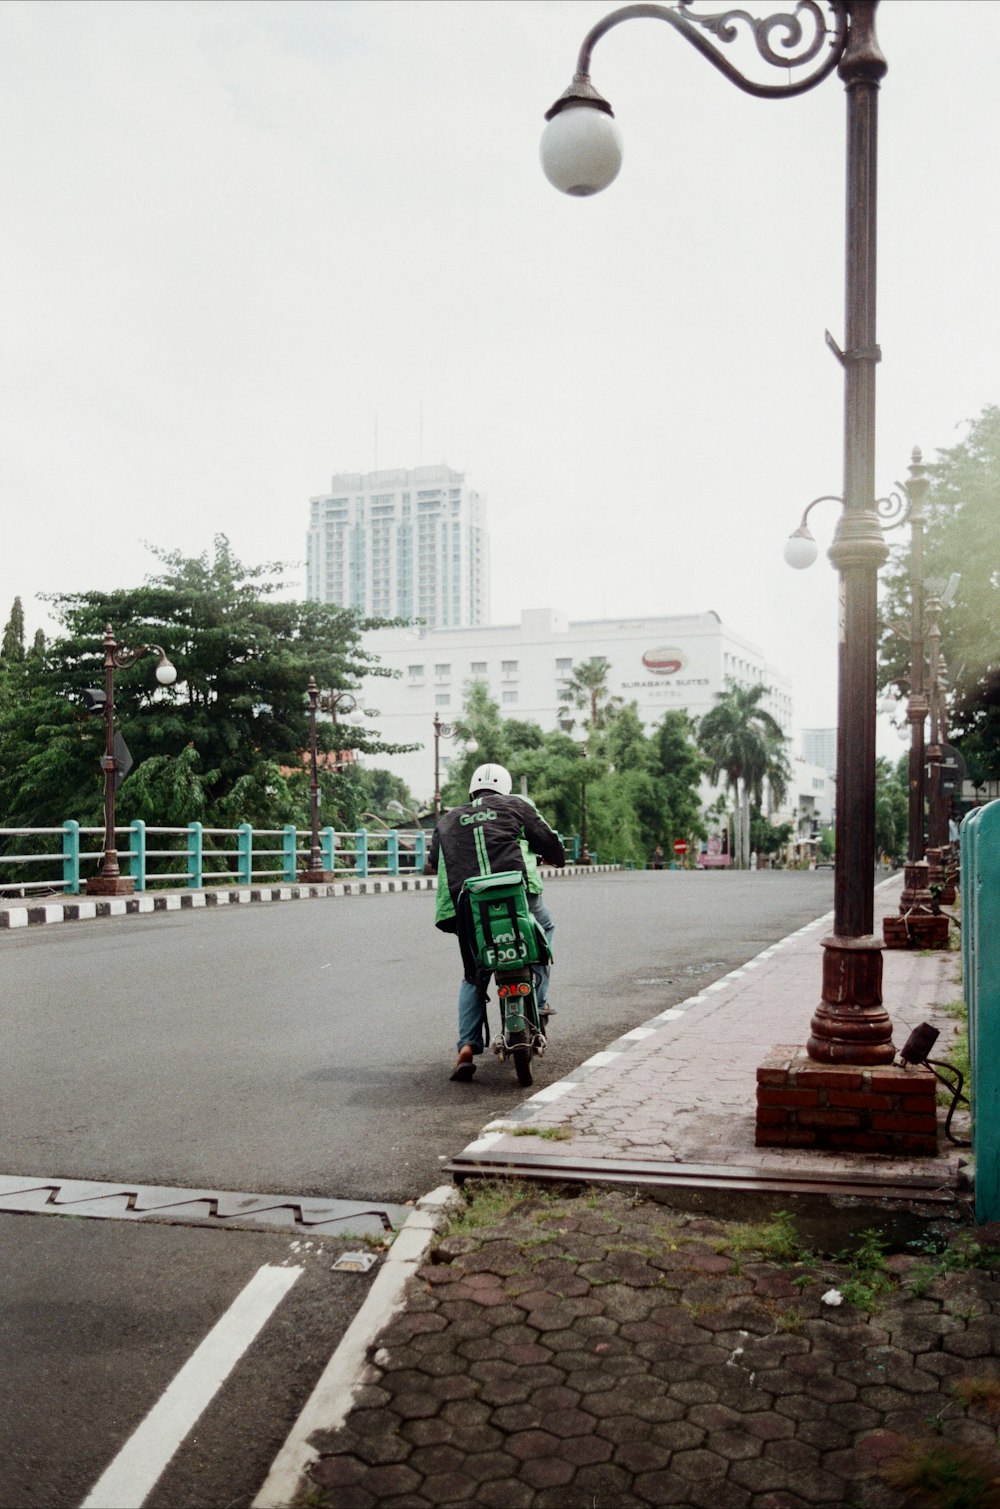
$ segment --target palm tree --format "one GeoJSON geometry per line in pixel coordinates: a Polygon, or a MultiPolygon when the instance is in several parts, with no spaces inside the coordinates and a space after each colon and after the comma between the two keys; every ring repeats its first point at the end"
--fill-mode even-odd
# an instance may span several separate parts
{"type": "Polygon", "coordinates": [[[608,681],[610,662],[602,655],[580,663],[564,679],[560,689],[564,704],[559,707],[557,715],[561,725],[572,724],[569,714],[572,708],[587,712],[590,716],[584,719],[585,726],[591,731],[599,731],[623,704],[623,698],[609,694],[608,681]]]}
{"type": "Polygon", "coordinates": [[[773,803],[781,804],[787,790],[790,772],[782,729],[773,716],[760,705],[767,692],[766,685],[741,686],[728,677],[725,690],[716,694],[716,705],[699,721],[698,741],[710,764],[710,776],[714,782],[724,775],[734,801],[734,833],[737,868],[746,868],[749,863],[749,810],[751,801],[762,807],[765,782],[773,803]]]}

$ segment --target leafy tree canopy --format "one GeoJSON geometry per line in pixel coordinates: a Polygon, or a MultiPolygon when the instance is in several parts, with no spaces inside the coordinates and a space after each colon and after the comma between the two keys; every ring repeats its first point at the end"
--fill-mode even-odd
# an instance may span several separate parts
{"type": "Polygon", "coordinates": [[[600,856],[642,864],[647,863],[657,842],[669,847],[677,837],[697,838],[704,834],[697,789],[706,764],[693,743],[693,724],[684,712],[668,712],[652,734],[645,734],[635,703],[619,708],[596,728],[589,718],[587,742],[581,742],[562,729],[545,733],[535,724],[504,718],[482,682],[471,682],[466,689],[463,714],[452,726],[453,737],[464,747],[454,755],[442,795],[446,806],[466,801],[469,781],[477,764],[493,760],[509,768],[516,792],[523,788],[551,824],[563,834],[586,832],[588,847],[600,856]]]}
{"type": "MultiPolygon", "coordinates": [[[[21,663],[5,658],[0,691],[0,805],[5,825],[48,826],[73,816],[85,823],[99,821],[104,720],[85,714],[82,695],[85,687],[103,688],[103,633],[109,623],[118,643],[132,650],[149,643],[161,646],[178,671],[175,685],[162,689],[154,677],[154,659],[145,655],[114,673],[115,719],[135,760],[134,772],[122,785],[117,804],[122,821],[141,816],[155,822],[200,820],[217,825],[233,818],[263,826],[282,821],[306,821],[309,780],[301,772],[309,738],[307,686],[311,674],[321,688],[344,690],[357,686],[362,676],[388,674],[361,646],[361,631],[382,624],[336,606],[286,599],[279,565],[244,566],[220,534],[211,552],[195,558],[153,549],[160,568],[143,586],[110,592],[86,591],[47,598],[65,632],[40,650],[37,642],[21,663]]],[[[391,753],[403,747],[382,743],[377,728],[319,717],[316,741],[324,764],[337,752],[391,753]]],[[[324,779],[324,798],[335,798],[337,784],[329,772],[324,779]]],[[[336,823],[336,811],[324,810],[323,821],[336,823]]]]}
{"type": "MultiPolygon", "coordinates": [[[[941,647],[951,687],[949,724],[974,780],[1000,779],[1000,642],[996,631],[1000,609],[1000,407],[988,406],[969,424],[967,436],[959,445],[939,453],[938,460],[927,468],[931,484],[928,496],[924,559],[924,578],[943,584],[956,572],[961,578],[955,601],[940,617],[941,647]]],[[[905,696],[909,685],[910,546],[906,539],[893,547],[892,560],[884,572],[880,664],[882,686],[895,685],[905,696]]]]}

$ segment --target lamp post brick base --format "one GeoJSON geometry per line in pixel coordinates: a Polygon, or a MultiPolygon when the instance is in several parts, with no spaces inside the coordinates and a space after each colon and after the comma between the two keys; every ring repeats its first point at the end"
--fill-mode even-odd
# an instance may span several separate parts
{"type": "Polygon", "coordinates": [[[926,1066],[887,1065],[877,1066],[820,1065],[800,1045],[777,1045],[757,1071],[756,1145],[760,1147],[807,1148],[833,1152],[885,1153],[899,1157],[936,1156],[939,1150],[935,1074],[926,1066]]]}
{"type": "Polygon", "coordinates": [[[85,883],[85,891],[86,895],[109,896],[129,896],[135,893],[135,877],[128,876],[99,874],[95,877],[89,878],[85,883]]]}
{"type": "Polygon", "coordinates": [[[884,945],[887,949],[910,949],[947,951],[950,947],[950,920],[944,914],[916,913],[883,919],[884,945]]]}
{"type": "Polygon", "coordinates": [[[334,871],[320,868],[309,868],[299,872],[298,879],[300,883],[311,884],[325,884],[332,883],[336,877],[334,871]]]}
{"type": "Polygon", "coordinates": [[[931,913],[933,898],[930,889],[930,866],[926,859],[914,862],[906,863],[904,867],[904,883],[900,898],[899,911],[900,915],[915,912],[931,913]]]}
{"type": "Polygon", "coordinates": [[[891,1021],[882,1004],[882,941],[874,936],[848,937],[831,936],[823,940],[823,971],[821,1001],[811,1020],[811,1033],[806,1046],[809,1057],[818,1062],[869,1066],[891,1064],[895,1056],[891,1021]]]}

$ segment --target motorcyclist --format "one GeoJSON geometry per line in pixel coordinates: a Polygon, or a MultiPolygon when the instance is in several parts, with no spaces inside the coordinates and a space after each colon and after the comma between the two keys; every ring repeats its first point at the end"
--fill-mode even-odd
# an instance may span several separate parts
{"type": "MultiPolygon", "coordinates": [[[[458,933],[464,971],[458,998],[458,1055],[452,1079],[470,1080],[475,1071],[474,1058],[485,1049],[482,1012],[476,983],[477,967],[467,928],[461,925],[460,896],[464,882],[474,876],[516,870],[524,874],[529,891],[529,904],[543,928],[551,935],[552,921],[541,899],[541,884],[535,869],[533,891],[524,854],[537,855],[547,863],[561,867],[566,861],[561,840],[528,800],[512,794],[512,779],[507,768],[489,761],[476,769],[469,783],[470,801],[443,814],[432,837],[427,868],[438,876],[435,924],[442,931],[458,933]]],[[[539,1007],[543,1006],[547,977],[541,969],[537,974],[539,1007]]]]}

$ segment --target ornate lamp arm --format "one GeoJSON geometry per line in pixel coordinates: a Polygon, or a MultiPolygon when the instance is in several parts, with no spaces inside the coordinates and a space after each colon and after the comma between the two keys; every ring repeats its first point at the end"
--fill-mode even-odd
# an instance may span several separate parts
{"type": "Polygon", "coordinates": [[[839,0],[798,0],[794,10],[757,19],[741,8],[701,16],[691,9],[690,0],[678,0],[678,4],[636,3],[622,7],[602,19],[589,31],[580,48],[574,82],[546,115],[549,119],[570,104],[583,101],[612,112],[590,84],[590,64],[594,46],[607,32],[623,22],[638,18],[659,19],[669,24],[720,72],[743,91],[760,98],[785,98],[808,92],[836,69],[847,43],[848,19],[845,5],[839,0]],[[769,66],[786,69],[817,63],[805,78],[780,84],[760,84],[743,72],[720,51],[718,46],[738,41],[740,24],[749,28],[760,59],[769,66]]]}

